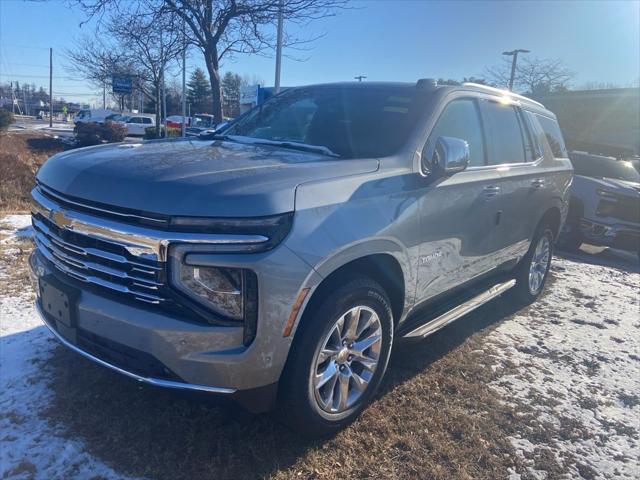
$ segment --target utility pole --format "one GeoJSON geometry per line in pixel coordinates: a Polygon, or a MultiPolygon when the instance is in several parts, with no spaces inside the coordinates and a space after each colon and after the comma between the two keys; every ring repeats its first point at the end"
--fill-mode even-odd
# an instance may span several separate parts
{"type": "Polygon", "coordinates": [[[275,86],[274,90],[277,95],[280,91],[281,64],[282,51],[283,35],[283,0],[280,0],[280,4],[279,9],[277,27],[277,34],[276,57],[275,86]]]}
{"type": "Polygon", "coordinates": [[[364,75],[358,75],[360,76],[355,76],[354,79],[359,80],[357,81],[362,82],[362,80],[368,78],[364,75]]]}
{"type": "Polygon", "coordinates": [[[512,92],[515,76],[518,53],[528,53],[531,51],[524,49],[516,49],[512,51],[506,51],[501,54],[508,56],[512,56],[512,61],[511,72],[508,89],[512,92]]]}
{"type": "MultiPolygon", "coordinates": [[[[162,69],[162,113],[161,120],[163,117],[166,121],[167,113],[166,94],[165,73],[165,69],[164,71],[165,66],[163,64],[162,69]]],[[[165,138],[167,138],[168,134],[169,133],[165,131],[165,138]]]]}
{"type": "Polygon", "coordinates": [[[106,81],[103,81],[103,109],[106,109],[106,81]]]}
{"type": "Polygon", "coordinates": [[[52,127],[53,105],[52,81],[52,48],[50,48],[50,62],[49,83],[49,104],[50,102],[49,111],[49,125],[50,129],[52,127]]]}
{"type": "Polygon", "coordinates": [[[12,108],[12,114],[15,114],[15,97],[13,89],[13,83],[11,80],[10,85],[11,96],[12,108]]]}
{"type": "Polygon", "coordinates": [[[182,111],[181,132],[182,138],[186,137],[186,128],[185,124],[186,112],[186,44],[185,23],[183,19],[182,31],[183,39],[182,64],[182,111]]]}

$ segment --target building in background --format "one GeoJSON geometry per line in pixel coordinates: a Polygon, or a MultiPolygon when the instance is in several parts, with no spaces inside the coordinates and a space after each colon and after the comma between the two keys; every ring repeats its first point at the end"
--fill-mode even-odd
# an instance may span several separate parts
{"type": "Polygon", "coordinates": [[[557,115],[568,149],[619,157],[628,157],[640,154],[640,88],[614,88],[612,89],[573,91],[550,93],[533,97],[557,115]]]}

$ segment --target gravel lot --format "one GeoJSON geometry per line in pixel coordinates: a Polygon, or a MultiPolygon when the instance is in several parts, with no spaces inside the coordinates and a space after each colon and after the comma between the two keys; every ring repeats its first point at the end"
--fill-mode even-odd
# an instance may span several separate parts
{"type": "Polygon", "coordinates": [[[407,343],[395,350],[386,381],[378,398],[356,423],[330,440],[310,443],[294,436],[271,416],[251,416],[235,407],[141,386],[89,362],[59,346],[35,316],[25,265],[26,255],[30,251],[28,215],[11,215],[0,219],[0,478],[82,478],[105,479],[144,478],[450,478],[569,479],[640,478],[640,273],[636,259],[601,250],[555,259],[548,290],[535,305],[518,311],[500,298],[423,341],[407,343]]]}

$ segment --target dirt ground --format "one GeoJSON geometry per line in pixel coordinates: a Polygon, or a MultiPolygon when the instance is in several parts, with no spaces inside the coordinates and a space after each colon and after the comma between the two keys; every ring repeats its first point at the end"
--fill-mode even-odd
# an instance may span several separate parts
{"type": "Polygon", "coordinates": [[[0,299],[2,303],[2,374],[0,378],[0,477],[5,478],[73,478],[226,479],[249,478],[295,479],[372,478],[481,479],[638,478],[639,430],[640,353],[638,347],[640,274],[636,264],[584,253],[570,258],[556,258],[547,291],[537,304],[519,310],[502,297],[423,341],[405,342],[396,346],[385,382],[375,401],[352,426],[328,440],[308,442],[289,431],[272,415],[252,416],[233,405],[216,402],[207,397],[187,395],[143,386],[94,364],[58,345],[35,317],[25,269],[29,231],[28,222],[14,216],[6,222],[23,225],[16,234],[5,222],[5,239],[0,233],[0,299]]]}

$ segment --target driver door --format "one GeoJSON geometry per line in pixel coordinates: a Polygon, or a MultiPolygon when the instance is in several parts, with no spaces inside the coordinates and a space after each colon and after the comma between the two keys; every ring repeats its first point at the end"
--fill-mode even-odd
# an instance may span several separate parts
{"type": "Polygon", "coordinates": [[[449,176],[431,180],[427,176],[425,188],[421,192],[420,206],[421,218],[421,239],[416,297],[418,303],[464,283],[494,268],[495,240],[494,236],[501,196],[499,171],[487,167],[487,149],[482,117],[477,98],[459,97],[447,103],[432,130],[422,152],[422,162],[428,162],[432,155],[437,139],[442,136],[463,139],[469,144],[470,162],[466,170],[449,176]]]}

